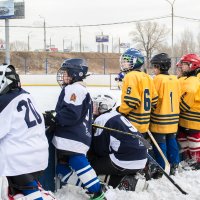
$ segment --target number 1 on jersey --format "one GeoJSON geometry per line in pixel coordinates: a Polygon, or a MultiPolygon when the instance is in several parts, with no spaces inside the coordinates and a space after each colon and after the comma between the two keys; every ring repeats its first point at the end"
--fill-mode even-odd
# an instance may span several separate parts
{"type": "Polygon", "coordinates": [[[174,93],[170,92],[170,98],[171,108],[172,113],[173,111],[173,94],[174,93]]]}

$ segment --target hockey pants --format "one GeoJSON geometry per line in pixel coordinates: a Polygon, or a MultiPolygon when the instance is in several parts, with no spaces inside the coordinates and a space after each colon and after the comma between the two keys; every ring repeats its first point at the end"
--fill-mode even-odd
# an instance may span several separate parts
{"type": "MultiPolygon", "coordinates": [[[[176,139],[176,134],[158,134],[154,133],[153,135],[158,144],[161,149],[163,153],[164,154],[171,165],[178,164],[180,162],[179,155],[179,150],[178,145],[176,139]]],[[[153,146],[154,153],[155,159],[161,166],[163,169],[165,166],[164,161],[159,152],[155,146],[153,146]]]]}

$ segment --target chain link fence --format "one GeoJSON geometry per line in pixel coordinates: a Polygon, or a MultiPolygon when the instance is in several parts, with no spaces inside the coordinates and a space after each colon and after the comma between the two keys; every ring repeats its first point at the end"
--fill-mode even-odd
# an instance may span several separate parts
{"type": "MultiPolygon", "coordinates": [[[[11,64],[15,66],[19,74],[56,74],[62,63],[64,59],[71,58],[80,57],[78,58],[83,58],[87,61],[89,68],[89,72],[96,74],[109,74],[116,73],[116,74],[120,72],[120,66],[119,62],[120,54],[92,53],[80,53],[66,54],[60,53],[28,52],[11,52],[11,64]]],[[[179,58],[175,58],[172,60],[173,66],[169,69],[170,74],[176,74],[176,68],[175,64],[178,62],[179,58]]],[[[142,70],[147,72],[148,74],[153,75],[153,70],[149,64],[145,63],[142,68],[142,70]]],[[[0,62],[4,64],[4,56],[3,52],[0,52],[0,62]]]]}

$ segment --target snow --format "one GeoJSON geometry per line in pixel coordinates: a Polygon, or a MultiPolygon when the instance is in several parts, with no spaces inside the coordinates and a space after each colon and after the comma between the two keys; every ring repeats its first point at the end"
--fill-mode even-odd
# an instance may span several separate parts
{"type": "MultiPolygon", "coordinates": [[[[148,181],[149,185],[148,189],[146,191],[136,192],[129,192],[121,191],[117,189],[109,189],[106,193],[107,200],[168,200],[200,200],[200,170],[196,171],[190,171],[181,171],[174,176],[171,176],[176,183],[185,191],[189,194],[185,195],[180,192],[166,177],[162,177],[161,179],[148,181]]],[[[26,90],[30,92],[35,99],[43,113],[46,110],[53,110],[55,107],[59,93],[60,93],[60,87],[22,87],[26,90]]],[[[69,185],[57,191],[55,195],[58,200],[85,200],[89,199],[84,190],[78,187],[73,186],[69,185]]],[[[113,95],[117,100],[119,105],[120,101],[120,96],[121,94],[119,90],[109,90],[109,88],[95,88],[89,87],[88,89],[92,96],[104,92],[108,94],[113,95]]]]}
{"type": "MultiPolygon", "coordinates": [[[[185,195],[180,192],[166,177],[162,177],[161,179],[148,181],[149,186],[147,190],[146,191],[136,192],[131,192],[121,191],[117,189],[110,189],[106,192],[106,196],[107,200],[163,200],[200,200],[200,192],[199,188],[200,184],[200,170],[196,171],[190,171],[184,171],[179,173],[175,176],[171,176],[176,183],[185,191],[189,194],[185,195]]],[[[84,190],[78,187],[70,185],[71,186],[66,186],[61,189],[57,191],[56,196],[58,200],[87,200],[88,196],[86,195],[84,190]]]]}

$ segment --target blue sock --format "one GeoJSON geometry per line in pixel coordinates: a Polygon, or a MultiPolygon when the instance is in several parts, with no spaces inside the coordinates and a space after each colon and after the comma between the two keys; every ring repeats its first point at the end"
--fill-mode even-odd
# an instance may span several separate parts
{"type": "Polygon", "coordinates": [[[70,156],[69,160],[69,164],[76,173],[79,178],[83,184],[84,187],[88,189],[88,191],[92,193],[96,193],[100,191],[101,187],[100,183],[96,174],[94,170],[90,165],[85,155],[72,155],[74,156],[70,156]]]}
{"type": "MultiPolygon", "coordinates": [[[[38,185],[36,181],[35,180],[31,182],[30,181],[27,185],[26,183],[26,186],[33,186],[37,188],[35,189],[31,189],[33,190],[29,189],[31,190],[22,190],[22,194],[26,196],[32,193],[39,191],[40,192],[38,188],[38,185]]],[[[43,200],[42,196],[36,199],[34,200],[43,200]]]]}

